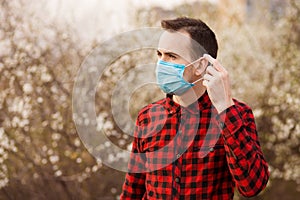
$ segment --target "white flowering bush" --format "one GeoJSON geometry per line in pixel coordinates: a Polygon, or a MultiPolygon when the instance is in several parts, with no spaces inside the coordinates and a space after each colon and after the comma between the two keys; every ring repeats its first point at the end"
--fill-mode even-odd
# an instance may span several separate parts
{"type": "Polygon", "coordinates": [[[260,107],[262,112],[259,118],[259,126],[262,131],[262,136],[267,157],[270,159],[271,173],[271,178],[270,185],[274,187],[279,187],[278,184],[282,185],[282,180],[286,181],[285,189],[289,191],[293,196],[299,195],[300,191],[300,129],[299,125],[300,117],[299,113],[300,107],[300,93],[299,89],[300,83],[300,76],[299,72],[300,68],[300,33],[300,24],[299,20],[300,14],[300,6],[299,1],[289,1],[290,6],[285,10],[288,14],[286,18],[278,20],[272,31],[276,33],[274,41],[275,45],[271,52],[274,66],[269,73],[267,86],[264,94],[260,96],[260,107]]]}
{"type": "MultiPolygon", "coordinates": [[[[85,181],[90,181],[96,188],[100,174],[99,170],[102,166],[101,161],[94,159],[87,151],[78,137],[72,117],[72,88],[77,71],[83,59],[83,55],[87,53],[84,48],[77,45],[77,37],[73,35],[70,27],[63,27],[46,22],[36,16],[32,16],[29,8],[27,11],[27,2],[22,0],[0,1],[0,118],[0,199],[73,199],[78,197],[90,198],[86,188],[81,189],[79,185],[85,181]],[[90,180],[94,174],[97,179],[90,180]]],[[[99,194],[106,189],[103,185],[94,191],[99,194]]]]}
{"type": "Polygon", "coordinates": [[[18,152],[17,151],[17,149],[14,144],[14,141],[9,139],[5,132],[3,127],[0,127],[0,188],[2,188],[7,185],[9,180],[7,176],[7,166],[5,162],[8,158],[8,151],[18,152]]]}

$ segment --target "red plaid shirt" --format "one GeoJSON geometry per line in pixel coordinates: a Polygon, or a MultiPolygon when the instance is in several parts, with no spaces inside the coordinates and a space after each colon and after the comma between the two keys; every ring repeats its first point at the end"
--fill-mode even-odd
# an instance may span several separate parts
{"type": "Polygon", "coordinates": [[[206,92],[195,103],[185,108],[174,102],[171,95],[155,103],[148,105],[140,111],[137,120],[131,158],[129,165],[129,171],[126,175],[120,200],[132,199],[233,199],[235,185],[241,194],[248,197],[256,195],[266,186],[269,176],[268,167],[262,153],[258,139],[254,118],[250,107],[234,99],[235,104],[219,114],[212,104],[206,92]]]}

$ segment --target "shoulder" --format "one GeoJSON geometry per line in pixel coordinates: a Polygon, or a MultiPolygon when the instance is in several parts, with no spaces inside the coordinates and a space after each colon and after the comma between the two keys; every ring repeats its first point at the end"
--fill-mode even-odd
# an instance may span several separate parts
{"type": "Polygon", "coordinates": [[[163,114],[167,113],[166,112],[165,106],[166,102],[166,97],[155,102],[149,104],[141,109],[138,114],[137,121],[139,125],[147,124],[150,120],[151,116],[155,116],[163,114]]]}
{"type": "Polygon", "coordinates": [[[244,102],[237,99],[233,99],[235,106],[241,114],[252,114],[252,109],[249,105],[244,102]]]}

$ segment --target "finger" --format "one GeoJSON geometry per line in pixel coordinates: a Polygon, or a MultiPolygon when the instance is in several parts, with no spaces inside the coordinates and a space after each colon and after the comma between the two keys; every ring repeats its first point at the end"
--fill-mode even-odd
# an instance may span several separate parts
{"type": "Polygon", "coordinates": [[[216,69],[216,70],[220,71],[224,71],[225,69],[218,61],[218,60],[213,58],[213,57],[208,54],[204,54],[204,55],[203,57],[213,65],[216,69]]]}
{"type": "Polygon", "coordinates": [[[220,72],[216,70],[213,66],[211,66],[211,65],[207,67],[206,72],[208,74],[212,75],[213,76],[217,76],[218,72],[219,74],[220,72]]]}
{"type": "Polygon", "coordinates": [[[202,83],[204,87],[205,86],[207,89],[208,87],[208,81],[206,80],[205,79],[202,83]]]}
{"type": "Polygon", "coordinates": [[[209,74],[205,74],[203,77],[203,79],[208,81],[212,80],[213,76],[209,74]]]}

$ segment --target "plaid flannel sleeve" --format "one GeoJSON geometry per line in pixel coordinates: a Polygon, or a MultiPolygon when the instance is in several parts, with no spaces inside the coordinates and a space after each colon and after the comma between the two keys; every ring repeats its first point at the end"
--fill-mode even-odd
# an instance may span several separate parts
{"type": "Polygon", "coordinates": [[[251,108],[244,104],[235,102],[235,105],[228,108],[226,110],[219,114],[217,118],[221,129],[225,144],[226,156],[229,168],[236,185],[239,191],[243,196],[250,197],[254,196],[264,189],[268,181],[269,177],[268,165],[264,158],[258,139],[256,127],[253,114],[251,108]]]}
{"type": "Polygon", "coordinates": [[[130,159],[128,165],[128,172],[125,177],[125,181],[122,188],[122,192],[120,196],[120,200],[142,200],[146,190],[145,187],[145,180],[146,174],[144,173],[134,173],[137,172],[145,171],[145,159],[144,154],[136,154],[138,153],[142,153],[140,145],[140,141],[138,137],[140,133],[138,119],[137,121],[134,134],[135,137],[133,143],[132,142],[132,147],[130,159]]]}

